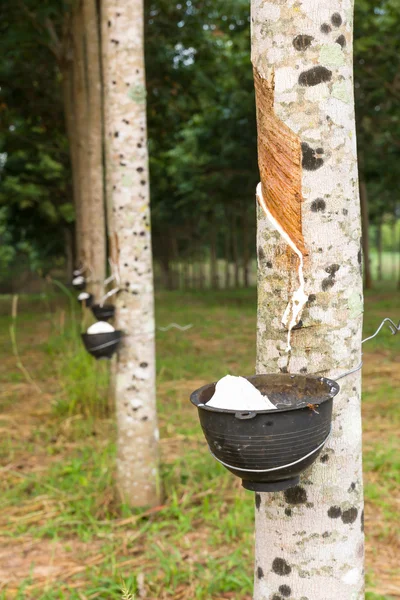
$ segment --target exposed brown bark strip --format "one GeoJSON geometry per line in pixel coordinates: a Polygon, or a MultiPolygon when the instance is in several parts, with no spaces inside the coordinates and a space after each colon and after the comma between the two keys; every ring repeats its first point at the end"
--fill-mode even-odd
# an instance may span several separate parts
{"type": "Polygon", "coordinates": [[[264,200],[269,211],[304,256],[307,254],[303,238],[301,209],[303,200],[301,191],[302,171],[301,163],[302,159],[300,140],[297,135],[282,122],[274,113],[274,79],[271,83],[262,77],[256,69],[254,69],[254,76],[256,99],[258,139],[258,160],[264,200]]]}

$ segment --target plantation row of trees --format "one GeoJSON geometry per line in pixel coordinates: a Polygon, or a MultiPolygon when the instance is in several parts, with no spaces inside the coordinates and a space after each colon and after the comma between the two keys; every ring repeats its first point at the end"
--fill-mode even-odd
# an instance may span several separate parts
{"type": "MultiPolygon", "coordinates": [[[[258,179],[254,95],[250,61],[249,8],[246,0],[237,0],[229,6],[219,0],[175,2],[156,0],[145,2],[145,34],[148,141],[150,160],[153,251],[161,281],[167,287],[249,285],[250,260],[255,258],[255,216],[254,187],[258,179]],[[217,258],[225,260],[228,266],[217,268],[217,258]]],[[[2,274],[22,255],[32,269],[46,272],[64,260],[70,275],[73,263],[90,262],[99,281],[104,277],[106,261],[105,177],[103,137],[104,97],[101,91],[106,68],[102,41],[108,29],[104,7],[101,2],[67,2],[24,0],[17,2],[5,0],[1,8],[0,120],[2,125],[0,137],[0,262],[2,274]]],[[[400,92],[396,36],[399,9],[394,0],[383,2],[384,10],[369,0],[357,0],[355,20],[355,85],[364,231],[368,229],[368,221],[379,230],[383,222],[392,228],[399,218],[399,202],[396,191],[400,125],[396,107],[400,92]]],[[[365,273],[367,286],[371,286],[368,255],[371,244],[381,253],[380,235],[364,236],[365,273]]],[[[398,250],[399,241],[394,234],[391,251],[398,250]]]]}

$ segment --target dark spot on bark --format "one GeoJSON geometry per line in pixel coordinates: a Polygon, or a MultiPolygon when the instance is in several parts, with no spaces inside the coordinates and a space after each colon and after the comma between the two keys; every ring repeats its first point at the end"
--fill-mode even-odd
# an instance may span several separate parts
{"type": "Polygon", "coordinates": [[[316,301],[316,295],[314,294],[310,294],[308,300],[307,304],[311,304],[316,301]]]}
{"type": "Polygon", "coordinates": [[[364,509],[361,514],[361,531],[364,532],[364,509]]]}
{"type": "Polygon", "coordinates": [[[140,236],[143,236],[141,237],[145,236],[145,232],[143,230],[141,233],[140,231],[140,236]]]}
{"type": "Polygon", "coordinates": [[[143,170],[143,167],[139,167],[136,169],[138,170],[136,171],[140,173],[143,172],[144,168],[143,170]]]}
{"type": "Polygon", "coordinates": [[[358,513],[358,509],[354,507],[351,507],[351,508],[344,511],[343,512],[341,517],[344,524],[350,524],[354,523],[357,518],[358,513]]]}
{"type": "Polygon", "coordinates": [[[291,589],[289,586],[285,585],[281,585],[279,588],[279,592],[285,597],[289,597],[291,593],[291,589]]]}
{"type": "Polygon", "coordinates": [[[128,263],[124,263],[124,266],[127,267],[128,267],[128,263]]]}
{"type": "Polygon", "coordinates": [[[117,131],[115,132],[114,133],[114,137],[117,138],[119,137],[119,132],[117,131]]]}
{"type": "Polygon", "coordinates": [[[325,454],[321,457],[320,462],[324,463],[328,462],[329,458],[329,455],[327,454],[325,454]]]}
{"type": "Polygon", "coordinates": [[[349,491],[353,491],[355,489],[356,485],[353,481],[350,486],[349,491]]]}
{"type": "Polygon", "coordinates": [[[123,122],[128,125],[129,125],[130,121],[126,119],[123,119],[123,122]]]}
{"type": "Polygon", "coordinates": [[[125,168],[126,165],[127,164],[121,161],[120,162],[120,166],[124,166],[125,168]]]}
{"type": "Polygon", "coordinates": [[[111,39],[111,42],[117,45],[119,45],[119,41],[115,39],[111,39]]]}
{"type": "Polygon", "coordinates": [[[260,567],[258,567],[257,570],[257,575],[258,579],[262,579],[264,577],[264,573],[262,568],[260,567]]]}
{"type": "Polygon", "coordinates": [[[330,25],[326,23],[323,23],[320,28],[321,32],[326,33],[326,34],[332,31],[332,29],[330,25]]]}
{"type": "Polygon", "coordinates": [[[307,502],[307,496],[306,492],[304,488],[300,486],[296,486],[286,490],[284,493],[285,500],[290,504],[296,505],[303,504],[307,502]]]}
{"type": "Polygon", "coordinates": [[[141,148],[142,146],[141,142],[140,144],[139,142],[137,145],[138,148],[141,148]]]}
{"type": "Polygon", "coordinates": [[[338,13],[334,13],[331,17],[331,22],[335,27],[339,27],[342,23],[342,18],[340,14],[338,13]]]}
{"type": "Polygon", "coordinates": [[[258,511],[260,508],[261,502],[261,498],[260,494],[256,493],[255,496],[255,504],[258,511]]]}
{"type": "Polygon", "coordinates": [[[343,215],[347,216],[348,214],[348,210],[346,209],[342,209],[342,211],[343,215]]]}
{"type": "Polygon", "coordinates": [[[342,50],[346,45],[346,40],[344,35],[340,35],[335,41],[337,43],[342,47],[342,50]]]}
{"type": "Polygon", "coordinates": [[[328,516],[333,519],[336,519],[340,517],[342,513],[341,508],[337,506],[331,506],[328,511],[328,516]]]}
{"type": "Polygon", "coordinates": [[[332,71],[331,71],[325,67],[319,65],[301,73],[298,81],[301,86],[314,86],[320,83],[327,82],[331,80],[332,76],[332,71]]]}
{"type": "Polygon", "coordinates": [[[148,420],[148,416],[145,416],[141,418],[141,421],[147,421],[148,420]]]}
{"type": "Polygon", "coordinates": [[[287,367],[281,367],[280,370],[281,373],[288,373],[288,371],[287,367]]]}
{"type": "Polygon", "coordinates": [[[300,369],[300,373],[304,373],[303,374],[307,373],[307,367],[303,367],[300,369]]]}
{"type": "Polygon", "coordinates": [[[291,515],[292,517],[292,509],[290,508],[286,508],[285,511],[285,515],[290,517],[291,515]]]}
{"type": "Polygon", "coordinates": [[[323,539],[324,538],[328,538],[330,535],[330,533],[326,531],[322,534],[323,539]]]}
{"type": "Polygon", "coordinates": [[[258,250],[258,256],[259,260],[264,260],[265,258],[265,253],[261,245],[260,247],[259,245],[258,250]]]}
{"type": "Polygon", "coordinates": [[[130,283],[128,282],[126,282],[125,285],[127,287],[129,287],[130,283]]]}
{"type": "Polygon", "coordinates": [[[108,23],[108,27],[111,27],[112,23],[109,19],[108,23]]]}
{"type": "Polygon", "coordinates": [[[292,329],[293,330],[297,330],[303,327],[303,323],[301,319],[292,329]]]}
{"type": "Polygon", "coordinates": [[[327,278],[323,279],[321,286],[323,291],[326,291],[334,286],[335,282],[334,279],[329,277],[330,278],[327,278]]]}
{"type": "Polygon", "coordinates": [[[140,181],[141,185],[145,185],[146,183],[146,181],[144,180],[142,180],[140,181]]]}
{"type": "Polygon", "coordinates": [[[358,256],[357,254],[359,264],[361,265],[362,263],[362,249],[361,246],[358,252],[358,256]]]}
{"type": "Polygon", "coordinates": [[[148,367],[148,363],[146,362],[141,362],[140,365],[141,368],[146,368],[148,367]]]}
{"type": "Polygon", "coordinates": [[[323,199],[319,198],[318,198],[312,202],[311,205],[311,211],[314,212],[324,212],[326,207],[326,203],[323,199]]]}
{"type": "Polygon", "coordinates": [[[272,268],[273,265],[271,261],[267,261],[266,265],[268,268],[272,268]]]}
{"type": "Polygon", "coordinates": [[[278,557],[276,558],[275,558],[272,564],[272,570],[277,574],[283,576],[288,575],[291,573],[292,569],[290,566],[284,559],[278,557]]]}
{"type": "Polygon", "coordinates": [[[272,600],[283,600],[281,596],[277,594],[275,594],[272,596],[272,600]]]}
{"type": "Polygon", "coordinates": [[[311,44],[314,38],[313,37],[309,35],[302,34],[297,36],[293,39],[293,45],[296,50],[301,51],[306,50],[311,44]]]}
{"type": "Polygon", "coordinates": [[[340,265],[336,264],[333,264],[325,268],[325,271],[331,275],[333,277],[335,276],[336,272],[340,269],[340,265]]]}
{"type": "Polygon", "coordinates": [[[302,164],[303,168],[310,171],[314,171],[318,169],[322,166],[324,162],[322,158],[317,155],[317,151],[313,149],[306,143],[301,143],[302,155],[302,164]]]}

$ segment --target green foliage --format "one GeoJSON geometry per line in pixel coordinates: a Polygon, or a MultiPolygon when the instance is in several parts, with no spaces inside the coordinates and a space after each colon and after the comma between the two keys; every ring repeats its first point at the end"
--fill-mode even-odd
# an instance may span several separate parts
{"type": "Polygon", "coordinates": [[[70,172],[67,146],[64,129],[64,122],[60,83],[59,67],[52,48],[49,22],[55,31],[60,28],[63,14],[63,4],[54,0],[47,0],[39,3],[32,0],[21,2],[3,1],[0,10],[0,50],[2,58],[0,66],[0,120],[1,124],[0,145],[0,239],[3,250],[0,256],[0,266],[4,270],[17,255],[24,254],[33,270],[54,265],[54,258],[64,253],[64,241],[63,230],[71,225],[74,219],[70,183],[70,172]],[[2,231],[7,228],[7,235],[2,231]]]}
{"type": "Polygon", "coordinates": [[[400,20],[400,3],[396,0],[358,0],[355,4],[355,61],[355,85],[358,145],[360,156],[360,166],[368,186],[370,216],[373,221],[380,221],[385,214],[393,216],[399,201],[395,191],[398,186],[398,166],[400,158],[400,117],[398,109],[400,97],[400,56],[398,50],[398,28],[400,20]]]}

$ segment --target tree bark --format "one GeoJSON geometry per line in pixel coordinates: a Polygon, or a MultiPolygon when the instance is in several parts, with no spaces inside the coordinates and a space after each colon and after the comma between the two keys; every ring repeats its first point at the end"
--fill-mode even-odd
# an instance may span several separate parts
{"type": "Polygon", "coordinates": [[[89,185],[90,203],[89,207],[90,221],[90,256],[89,260],[92,270],[91,291],[98,299],[104,294],[104,282],[106,275],[106,240],[105,217],[104,181],[103,164],[103,122],[102,99],[102,84],[100,58],[99,19],[96,0],[83,0],[83,11],[86,45],[86,64],[87,68],[86,75],[88,96],[86,146],[88,171],[86,177],[89,185]]]}
{"type": "Polygon", "coordinates": [[[102,7],[102,46],[104,62],[105,106],[106,158],[107,177],[111,194],[112,215],[110,233],[111,253],[119,273],[122,288],[116,300],[116,326],[126,334],[118,357],[115,378],[115,390],[118,436],[117,478],[119,493],[130,506],[157,505],[160,501],[158,442],[159,436],[156,409],[155,380],[154,307],[149,198],[149,183],[146,124],[146,94],[143,43],[143,6],[141,0],[104,0],[102,7]]]}
{"type": "Polygon", "coordinates": [[[73,9],[72,25],[73,45],[73,89],[75,153],[77,158],[73,167],[76,173],[76,182],[79,207],[78,212],[79,216],[78,239],[78,261],[80,265],[90,266],[91,257],[90,188],[87,174],[88,170],[87,155],[87,88],[85,78],[84,43],[82,4],[78,2],[73,9]]]}
{"type": "Polygon", "coordinates": [[[371,273],[371,269],[369,245],[369,224],[368,207],[367,190],[365,181],[361,180],[360,183],[360,198],[361,208],[362,230],[363,264],[364,262],[364,281],[365,289],[372,289],[373,285],[371,273]]]}
{"type": "MultiPolygon", "coordinates": [[[[302,326],[292,332],[292,351],[286,353],[286,331],[282,328],[281,319],[289,299],[298,286],[298,262],[262,210],[258,207],[258,318],[257,373],[310,373],[334,378],[360,363],[362,314],[361,231],[354,115],[352,68],[352,2],[347,0],[327,0],[323,3],[304,0],[296,2],[252,0],[252,60],[256,76],[262,78],[266,113],[256,117],[274,132],[275,152],[269,148],[275,171],[262,182],[266,191],[276,190],[285,179],[290,186],[282,191],[299,204],[300,213],[293,212],[293,223],[289,223],[285,203],[281,203],[281,222],[290,225],[293,236],[301,234],[304,242],[306,291],[309,299],[302,316],[302,326]],[[301,191],[290,187],[298,178],[301,191]],[[292,154],[293,162],[284,162],[292,154]]],[[[361,449],[360,370],[340,380],[341,391],[334,401],[333,433],[318,460],[302,477],[299,485],[282,492],[257,494],[255,516],[256,535],[254,600],[268,600],[287,597],[306,600],[360,600],[364,598],[363,563],[363,495],[361,449]]],[[[256,98],[259,110],[263,99],[256,98]]],[[[265,150],[261,143],[258,154],[265,150]]]]}

